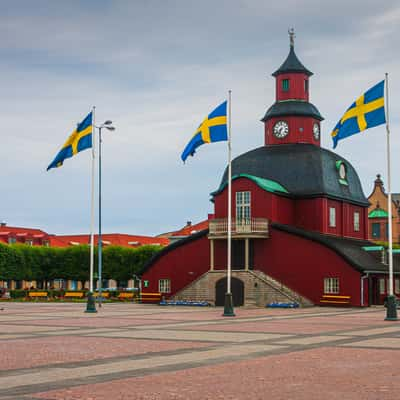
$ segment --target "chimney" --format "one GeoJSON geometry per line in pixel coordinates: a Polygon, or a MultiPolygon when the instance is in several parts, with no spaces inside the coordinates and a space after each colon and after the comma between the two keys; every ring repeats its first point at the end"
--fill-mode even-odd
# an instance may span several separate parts
{"type": "Polygon", "coordinates": [[[6,225],[6,221],[5,223],[4,221],[0,223],[0,227],[5,227],[6,225]]]}
{"type": "Polygon", "coordinates": [[[192,221],[187,221],[186,226],[188,227],[192,225],[192,221]]]}

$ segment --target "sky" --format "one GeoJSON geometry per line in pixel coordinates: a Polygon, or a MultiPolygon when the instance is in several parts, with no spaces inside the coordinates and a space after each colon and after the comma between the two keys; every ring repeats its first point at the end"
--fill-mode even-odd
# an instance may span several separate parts
{"type": "MultiPolygon", "coordinates": [[[[227,162],[227,148],[224,142],[201,146],[194,157],[182,163],[180,154],[202,120],[232,92],[232,157],[264,144],[264,127],[260,120],[275,100],[275,80],[271,75],[286,59],[289,49],[288,27],[296,30],[295,51],[302,63],[314,73],[310,82],[310,100],[325,118],[321,127],[322,146],[332,150],[330,132],[352,102],[389,73],[389,117],[391,134],[392,192],[400,192],[400,101],[400,59],[398,53],[400,30],[400,3],[395,0],[380,2],[365,0],[325,2],[310,0],[204,0],[200,1],[186,0],[68,0],[0,0],[1,9],[0,20],[0,113],[1,117],[0,176],[1,187],[0,220],[11,226],[38,228],[53,234],[88,233],[90,226],[91,173],[91,151],[87,150],[66,161],[62,167],[46,172],[46,168],[75,127],[95,105],[97,125],[111,119],[116,128],[114,132],[103,131],[102,154],[102,232],[154,235],[181,228],[188,221],[199,222],[213,212],[210,193],[218,188],[227,162]]],[[[370,195],[377,172],[387,184],[386,129],[380,126],[340,142],[335,151],[349,161],[357,170],[366,196],[370,195]]]]}

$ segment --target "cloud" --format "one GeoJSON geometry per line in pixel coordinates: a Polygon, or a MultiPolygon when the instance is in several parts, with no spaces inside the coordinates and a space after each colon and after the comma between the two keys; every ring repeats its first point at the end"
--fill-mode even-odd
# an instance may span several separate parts
{"type": "MultiPolygon", "coordinates": [[[[0,146],[0,174],[3,196],[0,218],[12,225],[39,227],[53,233],[88,232],[90,208],[90,152],[86,151],[65,162],[63,167],[46,173],[45,169],[76,124],[95,104],[97,122],[112,118],[117,129],[115,133],[104,133],[103,158],[103,230],[142,234],[155,234],[180,227],[188,220],[202,220],[212,209],[208,194],[218,187],[226,162],[226,145],[222,143],[203,147],[183,166],[179,155],[200,121],[232,90],[232,128],[234,156],[264,144],[264,130],[260,119],[275,99],[275,83],[270,74],[281,65],[288,53],[287,28],[294,26],[296,33],[296,51],[301,61],[316,74],[311,79],[311,99],[325,118],[322,128],[322,144],[330,149],[330,130],[353,100],[389,72],[393,155],[400,149],[398,138],[400,107],[395,99],[400,89],[396,75],[400,65],[395,51],[399,29],[400,8],[395,1],[325,2],[323,8],[320,1],[286,1],[275,3],[251,0],[225,1],[156,1],[136,2],[100,0],[95,3],[80,1],[59,2],[19,0],[6,4],[0,17],[0,44],[2,91],[0,102],[4,145],[0,146]]],[[[360,175],[366,195],[370,192],[376,172],[386,176],[385,129],[381,127],[341,142],[337,150],[354,165],[360,175]]],[[[393,172],[400,168],[398,157],[393,157],[393,172]]],[[[393,191],[400,191],[400,185],[393,175],[393,191]]]]}

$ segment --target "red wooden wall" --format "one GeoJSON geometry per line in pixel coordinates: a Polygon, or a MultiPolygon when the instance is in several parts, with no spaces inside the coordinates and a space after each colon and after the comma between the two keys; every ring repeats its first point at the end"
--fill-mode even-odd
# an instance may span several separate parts
{"type": "Polygon", "coordinates": [[[209,240],[206,235],[171,250],[158,259],[142,276],[142,281],[149,280],[149,286],[143,289],[144,292],[153,293],[159,291],[158,282],[161,279],[171,279],[171,295],[182,289],[194,280],[209,270],[210,266],[210,253],[209,240]]]}

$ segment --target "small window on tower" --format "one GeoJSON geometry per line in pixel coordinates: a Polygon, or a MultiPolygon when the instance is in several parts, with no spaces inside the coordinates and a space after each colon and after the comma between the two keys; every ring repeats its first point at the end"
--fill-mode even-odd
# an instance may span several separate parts
{"type": "Polygon", "coordinates": [[[289,79],[283,79],[282,82],[282,90],[285,91],[289,91],[289,79]]]}
{"type": "Polygon", "coordinates": [[[308,79],[305,79],[304,82],[304,89],[307,94],[309,90],[309,83],[308,79]]]}

